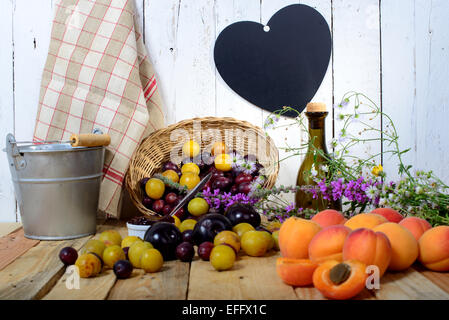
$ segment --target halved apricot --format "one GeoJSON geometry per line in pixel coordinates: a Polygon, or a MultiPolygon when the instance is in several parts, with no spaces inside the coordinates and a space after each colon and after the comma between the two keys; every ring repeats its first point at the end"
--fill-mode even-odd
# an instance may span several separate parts
{"type": "Polygon", "coordinates": [[[305,286],[313,284],[313,274],[315,270],[318,266],[318,264],[308,259],[299,259],[285,258],[279,257],[276,262],[276,269],[279,276],[285,283],[294,286],[305,286]]]}
{"type": "Polygon", "coordinates": [[[340,300],[349,299],[360,293],[365,287],[367,277],[365,264],[356,260],[350,260],[342,262],[334,260],[328,260],[320,265],[315,271],[313,275],[313,283],[316,289],[317,289],[327,298],[340,300]]]}

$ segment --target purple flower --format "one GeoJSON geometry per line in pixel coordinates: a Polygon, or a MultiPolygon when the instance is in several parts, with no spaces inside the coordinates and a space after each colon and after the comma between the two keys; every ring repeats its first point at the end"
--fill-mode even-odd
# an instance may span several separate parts
{"type": "Polygon", "coordinates": [[[380,189],[382,185],[381,181],[369,179],[369,181],[362,176],[355,180],[345,181],[341,178],[331,181],[326,181],[324,178],[322,181],[318,182],[316,187],[305,189],[305,192],[309,192],[312,196],[313,199],[317,199],[320,195],[324,200],[335,201],[345,198],[351,202],[353,206],[372,204],[378,204],[379,200],[379,197],[370,197],[367,195],[367,191],[374,188],[380,189]]]}
{"type": "Polygon", "coordinates": [[[219,189],[215,189],[212,194],[210,188],[206,188],[206,189],[202,191],[202,196],[206,201],[209,205],[211,207],[217,210],[221,209],[226,210],[230,206],[235,203],[251,204],[252,205],[256,204],[259,200],[248,195],[240,193],[233,195],[230,193],[226,193],[221,194],[219,189]]]}
{"type": "Polygon", "coordinates": [[[213,204],[214,202],[214,207],[215,209],[219,209],[221,205],[221,200],[219,198],[215,198],[213,204]]]}
{"type": "Polygon", "coordinates": [[[328,189],[326,184],[325,180],[323,180],[318,183],[318,187],[319,187],[321,192],[324,193],[326,193],[327,189],[328,189]]]}
{"type": "Polygon", "coordinates": [[[286,207],[285,208],[286,213],[288,213],[295,209],[295,205],[292,201],[292,203],[286,207]]]}
{"type": "Polygon", "coordinates": [[[341,198],[343,194],[343,179],[341,178],[336,181],[333,181],[330,183],[332,188],[332,199],[335,201],[341,199],[341,198]]]}

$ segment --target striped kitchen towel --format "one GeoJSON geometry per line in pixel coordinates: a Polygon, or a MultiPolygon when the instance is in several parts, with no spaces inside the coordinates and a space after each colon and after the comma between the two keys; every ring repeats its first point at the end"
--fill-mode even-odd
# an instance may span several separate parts
{"type": "Polygon", "coordinates": [[[34,136],[34,141],[51,140],[68,140],[72,134],[89,133],[98,128],[111,136],[111,143],[106,150],[104,172],[99,201],[99,210],[113,216],[118,216],[122,185],[129,161],[142,139],[155,130],[164,126],[164,119],[162,103],[158,90],[153,68],[148,56],[138,27],[133,0],[58,0],[56,4],[48,55],[42,79],[39,104],[34,136]]]}

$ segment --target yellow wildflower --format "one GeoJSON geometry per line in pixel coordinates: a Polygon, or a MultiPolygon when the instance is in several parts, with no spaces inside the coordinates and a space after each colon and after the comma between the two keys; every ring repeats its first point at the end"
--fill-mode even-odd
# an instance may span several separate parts
{"type": "Polygon", "coordinates": [[[374,166],[372,170],[372,174],[376,176],[378,176],[383,172],[383,168],[381,164],[377,165],[379,166],[374,166]]]}

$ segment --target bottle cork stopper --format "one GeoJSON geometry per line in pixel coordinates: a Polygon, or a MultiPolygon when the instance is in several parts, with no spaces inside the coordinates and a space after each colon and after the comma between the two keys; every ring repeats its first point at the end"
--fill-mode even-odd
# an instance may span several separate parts
{"type": "Polygon", "coordinates": [[[326,112],[326,105],[325,103],[317,102],[311,102],[307,104],[306,109],[307,112],[326,112]]]}

